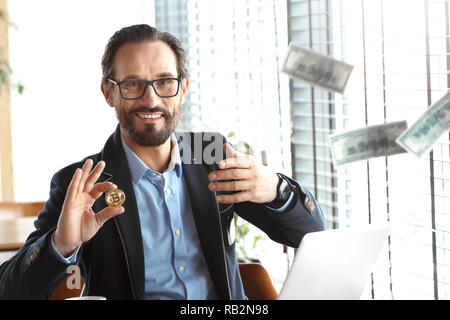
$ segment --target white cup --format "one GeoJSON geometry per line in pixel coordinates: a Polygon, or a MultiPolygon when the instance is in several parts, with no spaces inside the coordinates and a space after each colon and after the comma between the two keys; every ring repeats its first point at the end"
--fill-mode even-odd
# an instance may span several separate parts
{"type": "Polygon", "coordinates": [[[106,300],[106,297],[100,296],[79,296],[81,297],[75,297],[67,298],[64,300],[106,300]]]}

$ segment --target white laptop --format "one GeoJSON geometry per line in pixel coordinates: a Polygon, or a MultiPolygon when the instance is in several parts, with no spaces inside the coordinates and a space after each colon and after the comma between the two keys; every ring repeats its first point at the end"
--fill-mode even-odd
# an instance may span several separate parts
{"type": "Polygon", "coordinates": [[[389,224],[371,225],[360,227],[337,229],[309,233],[304,236],[296,253],[293,263],[278,297],[279,300],[356,300],[360,299],[372,273],[381,251],[385,244],[391,228],[389,224]]]}

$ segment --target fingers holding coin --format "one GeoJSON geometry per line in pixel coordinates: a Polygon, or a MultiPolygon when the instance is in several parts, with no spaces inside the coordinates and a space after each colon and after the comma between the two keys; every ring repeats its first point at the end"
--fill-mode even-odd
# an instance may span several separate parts
{"type": "Polygon", "coordinates": [[[96,200],[97,199],[104,193],[117,188],[117,187],[114,183],[110,182],[101,182],[94,185],[89,193],[92,198],[96,200]]]}
{"type": "Polygon", "coordinates": [[[93,188],[96,182],[100,176],[106,165],[106,163],[102,160],[98,162],[96,166],[92,169],[93,163],[92,159],[88,159],[83,167],[83,169],[86,165],[89,169],[89,171],[86,171],[83,176],[84,178],[84,182],[82,186],[83,186],[85,192],[90,192],[93,188]]]}
{"type": "Polygon", "coordinates": [[[103,160],[99,161],[95,167],[92,167],[94,163],[92,159],[87,159],[80,171],[78,169],[73,180],[76,180],[73,188],[77,189],[79,194],[80,192],[88,193],[93,200],[98,199],[105,192],[105,200],[108,207],[120,207],[124,203],[126,198],[124,192],[118,188],[114,183],[108,181],[96,183],[104,169],[106,164],[103,160]]]}

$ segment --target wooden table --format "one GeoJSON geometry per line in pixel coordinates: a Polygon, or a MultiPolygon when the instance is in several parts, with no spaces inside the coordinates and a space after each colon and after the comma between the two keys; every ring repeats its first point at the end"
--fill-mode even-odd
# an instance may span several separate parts
{"type": "Polygon", "coordinates": [[[27,238],[35,229],[34,222],[37,218],[35,215],[30,217],[21,217],[12,219],[0,220],[0,251],[15,251],[19,249],[25,242],[27,238]]]}
{"type": "MultiPolygon", "coordinates": [[[[22,217],[11,219],[0,219],[0,265],[1,265],[14,256],[18,249],[20,249],[28,237],[35,229],[34,222],[37,218],[37,216],[31,216],[27,217],[22,217]]],[[[67,279],[72,275],[67,274],[65,279],[60,284],[49,298],[51,300],[60,300],[71,297],[76,297],[80,296],[84,284],[84,280],[82,278],[81,286],[80,288],[70,289],[67,288],[67,279]]]]}

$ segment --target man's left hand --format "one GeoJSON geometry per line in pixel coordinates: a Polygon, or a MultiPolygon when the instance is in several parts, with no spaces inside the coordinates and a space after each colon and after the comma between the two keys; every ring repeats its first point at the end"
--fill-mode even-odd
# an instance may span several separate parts
{"type": "Polygon", "coordinates": [[[256,203],[267,203],[272,201],[276,198],[277,192],[277,187],[279,179],[278,175],[267,167],[260,164],[251,156],[240,152],[233,149],[229,144],[225,143],[224,148],[227,158],[218,163],[220,170],[211,172],[208,177],[211,182],[208,186],[211,191],[235,191],[236,193],[229,195],[217,195],[216,198],[219,203],[237,203],[246,201],[250,201],[256,203]],[[221,180],[233,180],[228,182],[221,182],[221,180]]]}

